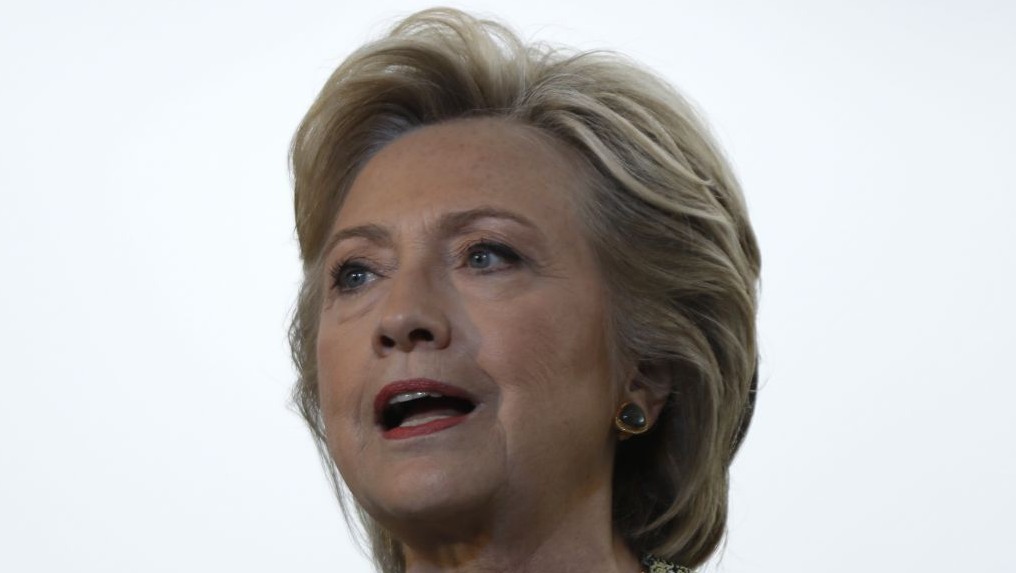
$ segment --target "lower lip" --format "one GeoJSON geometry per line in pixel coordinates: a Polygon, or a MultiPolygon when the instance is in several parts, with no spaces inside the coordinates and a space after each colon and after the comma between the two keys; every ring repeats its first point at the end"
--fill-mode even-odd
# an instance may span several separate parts
{"type": "Polygon", "coordinates": [[[463,415],[448,417],[435,420],[415,426],[407,427],[399,427],[388,430],[382,432],[382,436],[386,439],[397,440],[404,439],[432,434],[453,427],[467,420],[468,414],[463,415]]]}

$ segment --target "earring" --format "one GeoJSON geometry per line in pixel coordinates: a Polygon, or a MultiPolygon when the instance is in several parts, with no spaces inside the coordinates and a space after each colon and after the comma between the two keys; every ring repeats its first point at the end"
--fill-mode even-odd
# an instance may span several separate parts
{"type": "Polygon", "coordinates": [[[620,407],[615,417],[614,422],[615,426],[622,432],[627,434],[636,435],[644,433],[649,429],[645,413],[642,408],[635,404],[630,402],[625,402],[620,407]]]}

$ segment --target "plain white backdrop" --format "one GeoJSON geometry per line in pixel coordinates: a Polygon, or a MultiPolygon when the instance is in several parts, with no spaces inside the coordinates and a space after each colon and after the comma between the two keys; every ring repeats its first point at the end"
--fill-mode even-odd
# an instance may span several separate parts
{"type": "MultiPolygon", "coordinates": [[[[284,334],[300,276],[286,160],[290,136],[328,74],[351,50],[427,2],[373,0],[258,2],[4,2],[0,11],[0,536],[0,570],[7,572],[369,572],[371,568],[351,543],[303,423],[286,405],[294,378],[284,334]]],[[[1002,1],[551,2],[452,2],[507,21],[525,36],[584,48],[615,48],[655,68],[700,106],[735,165],[745,190],[764,256],[760,324],[763,381],[753,428],[733,468],[728,541],[708,570],[727,573],[889,571],[1013,571],[1016,504],[1016,379],[1012,364],[1015,316],[1016,3],[1002,1]]]]}

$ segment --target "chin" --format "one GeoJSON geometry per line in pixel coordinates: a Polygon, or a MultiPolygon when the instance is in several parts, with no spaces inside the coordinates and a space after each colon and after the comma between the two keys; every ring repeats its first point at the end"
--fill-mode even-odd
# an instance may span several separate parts
{"type": "Polygon", "coordinates": [[[371,516],[393,531],[424,522],[430,527],[437,527],[446,522],[460,527],[467,521],[466,516],[481,514],[494,498],[497,480],[493,478],[492,469],[458,454],[454,460],[443,456],[409,459],[390,464],[384,471],[363,473],[374,478],[353,494],[371,516]]]}

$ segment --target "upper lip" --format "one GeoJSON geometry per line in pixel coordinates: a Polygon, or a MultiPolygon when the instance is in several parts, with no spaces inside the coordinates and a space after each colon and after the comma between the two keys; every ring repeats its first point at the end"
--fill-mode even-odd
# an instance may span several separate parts
{"type": "Polygon", "coordinates": [[[438,393],[444,396],[466,400],[476,405],[477,400],[467,391],[457,386],[427,378],[416,378],[394,381],[384,386],[375,397],[374,404],[375,421],[380,421],[385,408],[390,400],[397,395],[406,392],[431,392],[438,393]]]}

